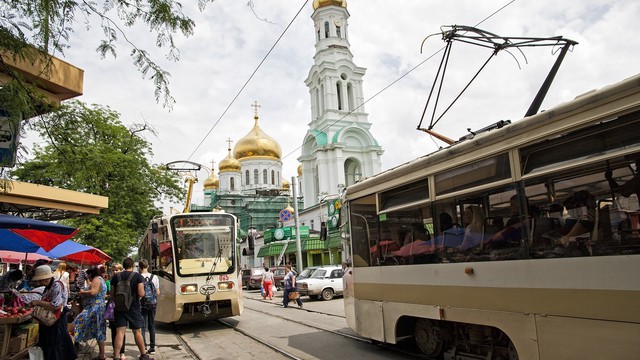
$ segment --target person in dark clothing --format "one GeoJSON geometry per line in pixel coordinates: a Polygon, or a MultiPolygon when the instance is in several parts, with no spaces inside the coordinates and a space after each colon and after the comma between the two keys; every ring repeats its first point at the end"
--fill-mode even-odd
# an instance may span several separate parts
{"type": "Polygon", "coordinates": [[[609,184],[611,191],[620,193],[623,197],[628,197],[635,193],[638,201],[638,205],[640,208],[640,157],[635,162],[635,172],[633,177],[622,185],[618,184],[613,177],[612,173],[613,172],[609,170],[605,172],[605,177],[609,184]]]}
{"type": "Polygon", "coordinates": [[[123,261],[123,271],[111,279],[111,298],[115,300],[118,282],[123,281],[128,278],[133,273],[130,283],[130,288],[132,299],[131,305],[127,311],[119,311],[116,309],[114,313],[114,321],[116,329],[116,337],[113,345],[114,351],[114,359],[119,357],[120,349],[122,345],[126,328],[128,324],[134,335],[135,342],[140,352],[140,360],[153,360],[146,351],[141,330],[144,325],[144,320],[142,316],[140,301],[139,299],[144,296],[144,279],[140,273],[133,272],[134,262],[132,258],[128,257],[123,261]]]}

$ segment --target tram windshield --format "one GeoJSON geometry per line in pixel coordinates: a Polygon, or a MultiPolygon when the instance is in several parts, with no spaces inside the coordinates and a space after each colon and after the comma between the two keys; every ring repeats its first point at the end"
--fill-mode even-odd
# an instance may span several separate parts
{"type": "Polygon", "coordinates": [[[197,215],[190,214],[189,216],[179,216],[171,218],[177,263],[177,271],[179,275],[205,275],[211,273],[226,273],[233,272],[234,266],[233,246],[234,242],[235,228],[232,217],[209,214],[197,215]]]}

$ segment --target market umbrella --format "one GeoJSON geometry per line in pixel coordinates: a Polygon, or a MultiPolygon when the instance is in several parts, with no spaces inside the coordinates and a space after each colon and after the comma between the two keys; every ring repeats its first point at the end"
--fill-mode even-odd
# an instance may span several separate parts
{"type": "Polygon", "coordinates": [[[0,214],[0,250],[8,250],[29,253],[35,252],[41,247],[46,251],[53,249],[55,246],[65,241],[77,233],[77,229],[70,227],[53,223],[27,218],[17,217],[5,214],[0,214]]]}
{"type": "Polygon", "coordinates": [[[100,264],[104,261],[110,260],[109,256],[100,250],[71,240],[67,240],[49,251],[46,251],[41,248],[35,253],[52,258],[59,259],[74,263],[95,265],[100,264]]]}
{"type": "Polygon", "coordinates": [[[61,258],[63,260],[76,263],[92,265],[98,265],[111,260],[111,257],[99,249],[91,247],[89,249],[79,252],[67,255],[61,258]]]}
{"type": "Polygon", "coordinates": [[[47,260],[51,260],[47,256],[39,255],[41,254],[19,252],[4,250],[0,250],[0,261],[3,263],[17,264],[23,261],[26,261],[26,263],[31,264],[35,263],[38,260],[42,259],[47,260]]]}

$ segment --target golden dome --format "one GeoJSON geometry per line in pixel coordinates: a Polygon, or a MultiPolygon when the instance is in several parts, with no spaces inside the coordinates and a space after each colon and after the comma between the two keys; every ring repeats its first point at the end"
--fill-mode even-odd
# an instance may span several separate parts
{"type": "Polygon", "coordinates": [[[239,172],[241,169],[241,165],[239,161],[232,156],[231,152],[231,148],[229,146],[228,151],[228,156],[219,163],[219,171],[222,172],[239,172]]]}
{"type": "Polygon", "coordinates": [[[285,180],[287,179],[282,179],[282,183],[283,189],[288,190],[290,189],[290,185],[289,181],[285,180]]]}
{"type": "Polygon", "coordinates": [[[256,109],[256,114],[254,115],[255,125],[248,134],[237,142],[234,148],[234,152],[233,154],[234,158],[239,160],[248,157],[270,157],[278,159],[281,159],[282,150],[278,142],[266,134],[258,125],[258,115],[256,109]]]}
{"type": "Polygon", "coordinates": [[[297,172],[298,176],[302,176],[302,164],[299,164],[298,169],[297,167],[297,172]]]}
{"type": "Polygon", "coordinates": [[[346,0],[314,0],[313,5],[313,10],[317,10],[318,8],[332,5],[339,6],[346,8],[347,6],[346,0]]]}
{"type": "Polygon", "coordinates": [[[207,190],[218,189],[219,187],[219,180],[213,171],[210,176],[206,178],[203,184],[204,189],[207,190]]]}
{"type": "Polygon", "coordinates": [[[292,207],[289,203],[285,209],[289,211],[289,212],[293,214],[294,212],[295,214],[295,211],[293,207],[292,207]]]}

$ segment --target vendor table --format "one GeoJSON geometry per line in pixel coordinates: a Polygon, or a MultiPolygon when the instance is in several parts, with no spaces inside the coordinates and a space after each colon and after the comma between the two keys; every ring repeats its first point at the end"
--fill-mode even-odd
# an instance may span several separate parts
{"type": "Polygon", "coordinates": [[[0,359],[15,359],[19,358],[23,355],[28,351],[28,347],[16,353],[12,354],[8,354],[9,348],[9,344],[11,337],[13,325],[24,323],[31,320],[31,314],[29,313],[20,317],[10,318],[8,317],[0,318],[0,329],[4,330],[3,335],[2,346],[0,350],[0,359]]]}

